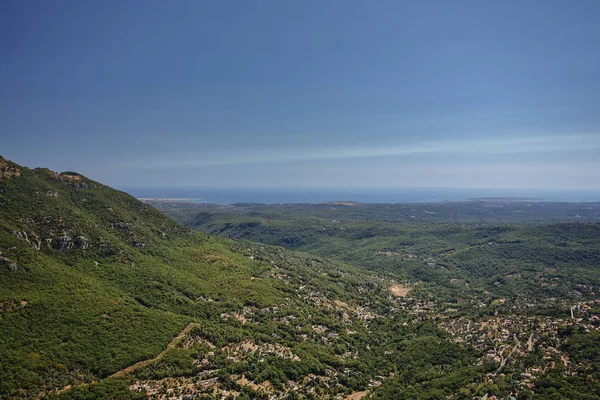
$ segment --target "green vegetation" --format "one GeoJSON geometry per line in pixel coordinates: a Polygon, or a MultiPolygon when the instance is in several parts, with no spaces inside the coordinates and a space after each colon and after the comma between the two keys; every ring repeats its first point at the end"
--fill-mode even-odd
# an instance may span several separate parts
{"type": "Polygon", "coordinates": [[[565,215],[580,210],[587,210],[589,219],[594,219],[591,210],[598,214],[594,204],[547,203],[522,203],[461,202],[420,205],[261,205],[224,207],[203,205],[202,212],[194,205],[164,208],[166,212],[197,230],[207,233],[237,239],[244,239],[309,252],[319,256],[331,258],[398,279],[435,286],[436,296],[465,296],[465,291],[474,295],[486,289],[499,297],[512,297],[522,302],[556,297],[576,299],[593,297],[594,289],[600,287],[600,274],[596,271],[600,261],[600,223],[574,223],[530,224],[532,218],[551,217],[554,212],[565,215]],[[478,223],[469,223],[473,218],[466,210],[470,204],[478,223]],[[532,216],[518,217],[524,209],[529,209],[532,216]],[[494,216],[486,217],[483,210],[496,210],[494,216]],[[418,222],[410,218],[410,213],[420,215],[418,222]]]}
{"type": "Polygon", "coordinates": [[[122,399],[174,397],[259,399],[276,398],[339,398],[366,390],[373,399],[469,399],[486,395],[550,398],[597,398],[599,375],[598,345],[599,307],[593,300],[598,292],[599,225],[591,223],[481,225],[454,221],[406,221],[375,206],[361,208],[335,205],[253,206],[178,209],[169,211],[195,228],[227,238],[198,233],[170,219],[151,206],[73,172],[60,174],[44,169],[32,170],[3,161],[0,190],[0,398],[122,399]],[[567,318],[574,304],[575,319],[567,318]]]}
{"type": "Polygon", "coordinates": [[[234,242],[194,233],[132,197],[75,174],[63,175],[43,169],[35,170],[19,167],[21,174],[0,180],[0,242],[1,246],[0,331],[2,369],[0,379],[0,398],[32,398],[42,395],[61,398],[135,398],[138,394],[128,388],[135,380],[182,379],[202,375],[209,379],[217,378],[217,384],[255,398],[265,392],[256,386],[268,381],[271,390],[295,392],[287,386],[290,379],[305,383],[297,391],[311,397],[362,389],[378,374],[394,370],[394,356],[381,358],[390,341],[399,338],[382,334],[406,319],[391,319],[378,329],[381,344],[367,350],[374,331],[365,321],[374,319],[391,307],[385,284],[355,268],[339,263],[246,242],[234,242]],[[119,378],[107,377],[138,362],[154,358],[190,322],[200,323],[163,357],[119,378]],[[236,357],[231,356],[235,345],[249,346],[253,351],[237,350],[236,357]],[[358,359],[343,361],[353,351],[358,359]],[[344,382],[332,387],[323,380],[344,382]],[[252,385],[237,383],[242,377],[252,385]]]}
{"type": "Polygon", "coordinates": [[[2,376],[0,380],[0,395],[6,395],[65,386],[76,381],[87,382],[103,378],[123,367],[156,354],[188,323],[194,320],[215,318],[223,312],[246,304],[269,305],[281,300],[281,294],[271,285],[259,280],[253,281],[249,277],[260,274],[266,268],[233,251],[230,244],[190,232],[132,197],[86,179],[89,189],[75,188],[73,182],[49,171],[23,169],[22,176],[0,180],[0,243],[1,263],[0,308],[2,376]],[[202,299],[215,299],[220,301],[210,302],[202,299]]]}
{"type": "MultiPolygon", "coordinates": [[[[556,338],[556,329],[562,325],[567,331],[597,329],[598,321],[589,323],[597,311],[586,313],[582,322],[568,322],[569,308],[574,304],[596,299],[600,290],[600,225],[597,221],[598,205],[593,203],[478,202],[396,205],[324,204],[318,205],[215,205],[175,203],[155,201],[155,205],[194,229],[230,238],[250,240],[307,252],[357,266],[361,269],[411,285],[413,297],[436,302],[431,317],[454,336],[462,331],[454,326],[468,320],[472,332],[467,338],[455,338],[498,357],[487,356],[475,363],[421,382],[405,375],[385,379],[382,387],[373,393],[373,398],[444,398],[451,394],[456,398],[469,398],[486,393],[506,397],[519,393],[519,398],[567,398],[570,392],[576,398],[596,398],[599,377],[593,373],[598,367],[598,360],[583,360],[571,355],[575,350],[567,337],[556,338]],[[536,329],[548,332],[532,342],[543,342],[510,362],[501,375],[496,372],[499,360],[513,350],[511,331],[526,340],[532,333],[538,338],[536,329]],[[478,342],[474,336],[483,332],[472,328],[478,324],[493,324],[492,339],[478,342]],[[585,382],[571,374],[574,368],[587,377],[585,382]],[[482,375],[494,380],[494,385],[487,385],[482,375]],[[505,350],[496,350],[500,342],[505,350]]],[[[423,371],[436,365],[431,363],[417,369],[423,371]]],[[[599,345],[588,342],[589,346],[597,350],[599,345]]]]}

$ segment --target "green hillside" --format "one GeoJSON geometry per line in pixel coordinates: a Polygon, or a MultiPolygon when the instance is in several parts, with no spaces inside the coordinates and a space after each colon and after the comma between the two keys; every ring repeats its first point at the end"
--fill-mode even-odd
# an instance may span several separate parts
{"type": "Polygon", "coordinates": [[[437,346],[448,353],[426,363],[431,368],[451,354],[451,364],[475,359],[473,350],[449,342],[442,331],[426,322],[402,328],[404,335],[390,337],[389,332],[400,329],[408,316],[402,315],[381,319],[394,305],[387,288],[390,283],[343,264],[267,246],[219,239],[193,232],[132,197],[72,172],[59,174],[45,169],[30,169],[2,160],[0,186],[0,361],[0,398],[36,398],[40,396],[67,398],[129,398],[152,395],[159,398],[166,391],[221,398],[216,392],[230,391],[240,398],[265,398],[279,394],[309,398],[323,398],[366,389],[371,381],[397,370],[398,358],[409,356],[389,351],[400,340],[418,353],[423,332],[448,346],[437,346]],[[413,345],[409,338],[419,338],[413,345]]]}
{"type": "Polygon", "coordinates": [[[228,244],[190,231],[128,195],[78,175],[59,174],[43,169],[31,170],[14,165],[20,172],[20,176],[8,176],[0,180],[0,309],[2,377],[0,381],[0,394],[26,395],[44,388],[50,389],[81,381],[97,380],[135,362],[156,355],[188,322],[213,318],[226,310],[252,304],[262,307],[281,301],[281,294],[272,284],[249,278],[261,275],[265,267],[232,250],[228,244]]]}

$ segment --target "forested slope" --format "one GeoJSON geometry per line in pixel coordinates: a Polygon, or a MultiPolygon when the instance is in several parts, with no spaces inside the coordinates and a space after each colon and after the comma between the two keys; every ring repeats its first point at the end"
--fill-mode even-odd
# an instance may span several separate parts
{"type": "Polygon", "coordinates": [[[0,398],[118,398],[182,396],[265,398],[284,396],[311,398],[344,396],[356,390],[365,390],[381,376],[392,376],[409,353],[393,351],[401,343],[417,352],[426,350],[421,344],[425,336],[436,340],[440,354],[425,363],[428,369],[442,363],[458,368],[461,363],[475,363],[475,350],[453,343],[444,332],[425,320],[406,326],[407,313],[392,315],[397,303],[387,290],[391,282],[338,262],[248,242],[224,240],[195,233],[130,196],[72,172],[57,173],[44,169],[32,170],[1,159],[0,170],[0,398]]]}

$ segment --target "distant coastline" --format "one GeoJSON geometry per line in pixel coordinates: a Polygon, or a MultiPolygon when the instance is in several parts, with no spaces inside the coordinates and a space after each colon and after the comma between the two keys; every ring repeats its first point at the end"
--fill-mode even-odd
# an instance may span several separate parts
{"type": "Polygon", "coordinates": [[[467,201],[480,201],[501,202],[542,202],[547,201],[543,198],[531,197],[477,197],[475,198],[468,198],[467,201]]]}
{"type": "Polygon", "coordinates": [[[567,191],[503,189],[458,189],[436,188],[352,188],[344,189],[340,188],[276,189],[250,188],[234,189],[196,188],[125,188],[121,189],[140,199],[162,199],[166,201],[179,202],[214,203],[224,204],[247,203],[277,204],[342,202],[365,203],[432,203],[448,201],[528,202],[600,202],[600,191],[567,191]]]}

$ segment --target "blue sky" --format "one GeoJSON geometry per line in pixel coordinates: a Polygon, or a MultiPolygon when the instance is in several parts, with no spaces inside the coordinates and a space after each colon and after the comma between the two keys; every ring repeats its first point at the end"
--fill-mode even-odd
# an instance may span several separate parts
{"type": "Polygon", "coordinates": [[[419,1],[231,1],[32,1],[0,2],[0,154],[21,164],[61,170],[77,170],[94,179],[119,187],[417,187],[600,189],[600,2],[596,0],[552,1],[431,0],[419,1]]]}

